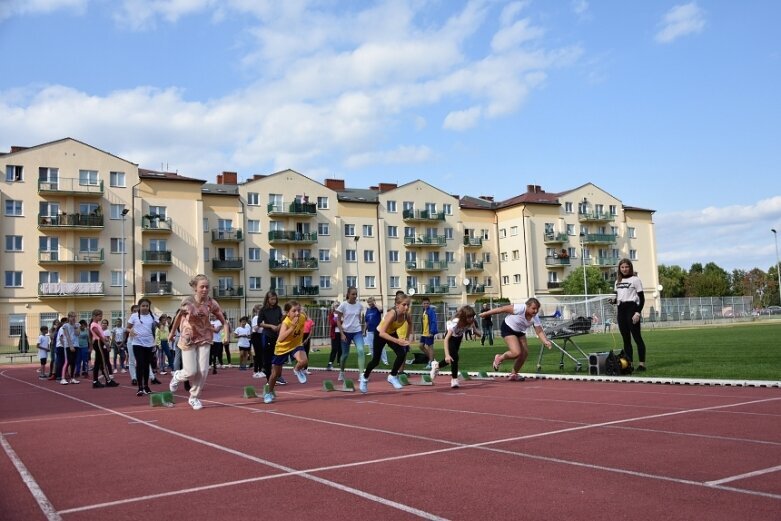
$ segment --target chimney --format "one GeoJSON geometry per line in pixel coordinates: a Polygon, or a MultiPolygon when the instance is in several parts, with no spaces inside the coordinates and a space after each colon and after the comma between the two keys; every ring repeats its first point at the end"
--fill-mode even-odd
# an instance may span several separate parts
{"type": "Polygon", "coordinates": [[[345,184],[344,180],[340,179],[325,179],[325,186],[335,191],[345,191],[345,184]]]}
{"type": "Polygon", "coordinates": [[[389,191],[398,187],[399,186],[395,183],[379,183],[379,191],[382,192],[389,191]]]}
{"type": "Polygon", "coordinates": [[[219,174],[217,175],[217,179],[216,181],[218,185],[220,185],[224,184],[223,181],[223,174],[219,174]]]}
{"type": "Polygon", "coordinates": [[[482,195],[478,198],[489,202],[494,202],[494,196],[490,196],[482,195]]]}
{"type": "Polygon", "coordinates": [[[221,177],[219,174],[218,177],[218,184],[233,185],[237,185],[237,172],[222,171],[221,177]],[[219,182],[219,178],[222,178],[222,182],[219,182]]]}

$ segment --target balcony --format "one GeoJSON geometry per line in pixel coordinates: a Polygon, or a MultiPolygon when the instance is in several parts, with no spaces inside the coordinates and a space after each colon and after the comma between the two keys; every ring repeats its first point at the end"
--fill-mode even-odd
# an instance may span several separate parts
{"type": "Polygon", "coordinates": [[[406,270],[413,272],[438,271],[442,271],[447,269],[448,265],[447,261],[418,261],[414,262],[406,262],[406,270]]]}
{"type": "Polygon", "coordinates": [[[482,247],[482,243],[483,239],[478,237],[464,237],[463,244],[465,248],[478,248],[482,247]]]}
{"type": "Polygon", "coordinates": [[[44,180],[38,180],[38,193],[41,195],[71,195],[75,196],[102,197],[104,193],[104,185],[102,180],[95,184],[81,184],[80,179],[72,178],[67,178],[50,181],[44,180]]]}
{"type": "Polygon", "coordinates": [[[235,230],[212,230],[212,242],[216,243],[221,242],[242,242],[244,239],[243,233],[241,229],[237,229],[235,230]]]}
{"type": "Polygon", "coordinates": [[[485,292],[485,285],[483,284],[471,284],[467,286],[466,287],[466,293],[469,294],[484,294],[485,292]]]}
{"type": "Polygon", "coordinates": [[[288,288],[292,291],[292,296],[307,297],[314,297],[319,295],[319,286],[302,286],[291,286],[288,288]]]}
{"type": "Polygon", "coordinates": [[[172,264],[172,251],[162,251],[142,250],[142,264],[155,265],[168,265],[172,264]]]}
{"type": "Polygon", "coordinates": [[[442,236],[428,236],[406,237],[404,239],[404,245],[411,248],[422,248],[431,247],[440,248],[446,246],[446,238],[443,234],[442,236]]]}
{"type": "Polygon", "coordinates": [[[567,242],[569,237],[566,233],[544,233],[544,242],[546,245],[561,244],[567,242]]]}
{"type": "Polygon", "coordinates": [[[617,234],[608,234],[600,233],[594,234],[588,233],[590,234],[581,235],[581,237],[583,244],[615,244],[617,238],[617,234]]]}
{"type": "Polygon", "coordinates": [[[43,215],[38,215],[38,228],[42,230],[45,229],[62,229],[86,231],[91,230],[98,231],[104,228],[104,216],[93,214],[73,214],[61,213],[63,214],[53,216],[43,215]]]}
{"type": "Polygon", "coordinates": [[[586,212],[578,214],[578,219],[580,223],[590,223],[611,222],[615,221],[615,216],[608,213],[602,212],[586,212]]]}
{"type": "Polygon", "coordinates": [[[303,232],[278,230],[269,231],[268,239],[270,244],[313,244],[317,242],[318,236],[316,232],[311,232],[307,233],[303,232]]]}
{"type": "Polygon", "coordinates": [[[243,286],[235,286],[237,287],[222,288],[216,287],[212,288],[213,290],[213,297],[222,299],[239,298],[244,298],[244,290],[243,286]]]}
{"type": "Polygon", "coordinates": [[[318,260],[314,258],[308,259],[293,259],[281,260],[269,259],[269,271],[274,272],[306,271],[318,270],[319,265],[318,260]]]}
{"type": "Polygon", "coordinates": [[[49,297],[87,297],[104,296],[104,282],[60,282],[56,283],[39,283],[38,294],[40,298],[49,297]]]}
{"type": "Polygon", "coordinates": [[[620,257],[615,256],[600,256],[602,257],[597,257],[593,259],[593,264],[600,267],[616,267],[620,261],[620,257]]]}
{"type": "Polygon", "coordinates": [[[445,221],[445,212],[431,212],[427,210],[403,210],[403,221],[408,222],[430,222],[445,221]]]}
{"type": "Polygon", "coordinates": [[[440,285],[422,284],[417,286],[416,291],[416,295],[442,295],[449,294],[450,290],[449,286],[445,285],[440,285]]]}
{"type": "Polygon", "coordinates": [[[212,269],[215,271],[235,271],[243,269],[243,258],[239,257],[233,257],[235,258],[217,259],[212,259],[212,269]]]}
{"type": "Polygon", "coordinates": [[[546,256],[545,263],[547,267],[565,267],[570,265],[570,257],[562,257],[559,255],[554,255],[552,256],[546,256]]]}
{"type": "Polygon", "coordinates": [[[148,215],[144,215],[141,220],[141,224],[142,232],[153,232],[172,233],[172,219],[170,218],[161,219],[160,217],[148,215]]]}
{"type": "Polygon", "coordinates": [[[481,261],[467,261],[465,264],[465,271],[470,272],[478,272],[483,271],[484,267],[484,263],[481,261]]]}
{"type": "Polygon", "coordinates": [[[267,204],[268,216],[284,216],[307,217],[315,217],[317,214],[317,203],[312,203],[294,202],[286,206],[284,203],[271,203],[267,204]]]}
{"type": "Polygon", "coordinates": [[[562,282],[558,281],[554,282],[548,281],[547,284],[547,289],[554,291],[559,291],[562,289],[561,284],[562,286],[562,282]]]}
{"type": "Polygon", "coordinates": [[[68,264],[91,265],[99,265],[104,263],[104,250],[102,249],[95,251],[74,252],[67,250],[61,251],[51,251],[39,250],[38,255],[38,260],[39,264],[51,264],[64,265],[68,264]]]}
{"type": "Polygon", "coordinates": [[[152,281],[144,281],[144,295],[156,295],[160,296],[173,295],[172,282],[164,282],[152,281]]]}

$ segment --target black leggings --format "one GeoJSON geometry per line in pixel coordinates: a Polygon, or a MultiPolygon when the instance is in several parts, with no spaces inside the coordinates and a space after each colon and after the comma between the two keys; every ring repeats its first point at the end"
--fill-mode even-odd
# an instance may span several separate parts
{"type": "Polygon", "coordinates": [[[634,302],[623,302],[618,305],[617,319],[619,330],[623,340],[623,349],[628,359],[633,362],[633,350],[630,335],[637,345],[638,354],[640,363],[645,363],[646,356],[646,348],[641,335],[641,325],[639,320],[637,324],[632,323],[632,318],[635,312],[639,312],[639,306],[634,302]]]}
{"type": "Polygon", "coordinates": [[[329,363],[333,364],[334,363],[341,358],[341,342],[340,333],[336,333],[334,338],[331,339],[331,349],[329,357],[329,363]]]}
{"type": "Polygon", "coordinates": [[[95,361],[93,367],[93,382],[97,382],[101,371],[104,376],[107,383],[111,377],[109,375],[111,370],[107,350],[104,349],[99,341],[94,340],[92,344],[92,348],[95,353],[95,361]]]}
{"type": "Polygon", "coordinates": [[[262,364],[263,336],[258,333],[252,333],[250,338],[252,347],[254,352],[253,361],[253,372],[256,373],[261,372],[262,364]]]}
{"type": "MultiPolygon", "coordinates": [[[[396,357],[391,370],[391,375],[396,376],[404,362],[409,349],[405,346],[401,346],[393,342],[389,342],[378,333],[375,333],[372,349],[372,358],[366,367],[364,374],[364,378],[368,379],[373,369],[377,367],[381,360],[381,354],[387,344],[393,351],[396,357]]],[[[398,338],[394,332],[390,335],[395,338],[398,338]]]]}
{"type": "Polygon", "coordinates": [[[449,365],[451,365],[451,374],[453,378],[457,378],[458,376],[459,352],[461,343],[464,337],[458,336],[460,337],[451,336],[448,345],[448,351],[452,360],[452,364],[448,364],[444,359],[439,364],[440,368],[443,368],[449,365]]]}
{"type": "Polygon", "coordinates": [[[149,385],[149,375],[153,358],[154,356],[152,347],[147,347],[135,345],[134,344],[133,349],[136,360],[136,367],[138,387],[139,390],[148,389],[149,385]]]}
{"type": "Polygon", "coordinates": [[[271,376],[272,364],[272,360],[274,353],[277,337],[271,337],[267,335],[265,344],[262,351],[262,369],[268,380],[271,376]]]}

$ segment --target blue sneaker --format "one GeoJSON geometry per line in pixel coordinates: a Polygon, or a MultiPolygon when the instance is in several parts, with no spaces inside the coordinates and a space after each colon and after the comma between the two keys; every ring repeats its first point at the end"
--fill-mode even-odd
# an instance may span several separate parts
{"type": "Polygon", "coordinates": [[[277,379],[276,383],[279,385],[286,385],[287,383],[283,376],[279,376],[277,379]]]}
{"type": "Polygon", "coordinates": [[[293,371],[294,375],[298,378],[298,380],[301,384],[305,384],[307,381],[307,376],[305,370],[298,371],[294,369],[293,371]]]}
{"type": "Polygon", "coordinates": [[[265,404],[269,404],[273,402],[274,400],[274,394],[270,392],[264,394],[263,400],[265,404]]]}

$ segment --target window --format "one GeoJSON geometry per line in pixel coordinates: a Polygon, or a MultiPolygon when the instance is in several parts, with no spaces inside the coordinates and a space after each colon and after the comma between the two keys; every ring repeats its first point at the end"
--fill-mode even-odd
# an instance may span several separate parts
{"type": "Polygon", "coordinates": [[[260,233],[261,229],[260,220],[255,220],[251,219],[247,221],[247,229],[248,233],[260,233]]]}
{"type": "Polygon", "coordinates": [[[122,287],[124,277],[123,276],[124,272],[121,270],[111,270],[111,287],[122,287]]]}
{"type": "Polygon", "coordinates": [[[319,285],[321,289],[330,289],[331,287],[331,277],[329,276],[320,276],[319,279],[319,285]]]}
{"type": "Polygon", "coordinates": [[[110,238],[110,245],[111,253],[122,253],[124,250],[124,239],[120,238],[110,238]]]}
{"type": "Polygon", "coordinates": [[[480,231],[480,237],[485,241],[489,240],[489,230],[487,229],[483,229],[481,230],[480,231]]]}
{"type": "Polygon", "coordinates": [[[250,206],[259,206],[260,202],[259,193],[253,192],[249,192],[247,195],[247,204],[250,206]]]}
{"type": "Polygon", "coordinates": [[[100,280],[99,275],[99,271],[95,270],[88,271],[87,270],[79,272],[79,282],[99,282],[100,280]]]}
{"type": "Polygon", "coordinates": [[[392,213],[396,213],[397,211],[397,202],[394,200],[388,200],[386,204],[387,212],[392,213]]]}
{"type": "Polygon", "coordinates": [[[284,227],[281,221],[270,221],[269,224],[269,230],[272,231],[284,231],[284,227]]]}
{"type": "Polygon", "coordinates": [[[482,258],[484,263],[490,263],[491,261],[491,256],[490,252],[483,252],[482,258]]]}
{"type": "Polygon", "coordinates": [[[159,206],[149,205],[148,210],[149,214],[158,217],[158,219],[165,220],[167,217],[167,206],[159,206]]]}
{"type": "Polygon", "coordinates": [[[206,217],[204,217],[203,220],[203,227],[204,233],[208,233],[209,229],[209,219],[206,217]]]}
{"type": "Polygon", "coordinates": [[[554,271],[549,271],[548,274],[548,282],[553,283],[557,283],[558,281],[558,274],[554,271]]]}
{"type": "Polygon", "coordinates": [[[409,288],[412,288],[417,289],[418,284],[416,276],[407,276],[407,281],[406,288],[407,292],[409,288]]]}
{"type": "Polygon", "coordinates": [[[41,271],[43,272],[39,272],[39,283],[58,283],[60,279],[59,278],[59,272],[41,271]]]}
{"type": "Polygon", "coordinates": [[[415,251],[409,251],[409,250],[405,252],[405,262],[408,263],[415,263],[417,260],[417,256],[415,251]]]}
{"type": "Polygon", "coordinates": [[[259,276],[250,276],[249,279],[249,289],[252,290],[259,290],[262,288],[261,281],[261,277],[259,276]]]}
{"type": "Polygon", "coordinates": [[[60,213],[60,207],[58,203],[39,202],[39,217],[57,217],[60,213]]]}
{"type": "Polygon", "coordinates": [[[509,276],[505,276],[507,275],[501,277],[501,284],[504,285],[508,285],[509,283],[509,276]]]}
{"type": "Polygon", "coordinates": [[[573,212],[573,203],[571,202],[565,202],[564,209],[565,213],[570,214],[574,213],[573,212]]]}
{"type": "Polygon", "coordinates": [[[392,289],[396,289],[400,288],[400,277],[398,276],[390,276],[389,279],[389,287],[392,289]]]}
{"type": "Polygon", "coordinates": [[[353,249],[349,249],[345,251],[345,257],[347,262],[356,262],[356,250],[353,249]]]}
{"type": "Polygon", "coordinates": [[[444,233],[446,240],[452,240],[454,235],[454,231],[453,228],[447,227],[445,228],[444,229],[444,233]]]}
{"type": "Polygon", "coordinates": [[[318,252],[318,257],[320,262],[329,262],[331,261],[330,254],[330,250],[326,249],[319,249],[318,252]]]}
{"type": "Polygon", "coordinates": [[[615,205],[609,205],[609,214],[612,216],[616,216],[617,214],[617,206],[615,205]]]}
{"type": "Polygon", "coordinates": [[[9,314],[9,336],[16,337],[21,336],[25,328],[26,316],[23,314],[9,314]]]}
{"type": "Polygon", "coordinates": [[[21,235],[5,235],[5,252],[19,252],[23,251],[23,243],[21,235]]]}
{"type": "Polygon", "coordinates": [[[391,225],[387,226],[387,236],[390,238],[398,238],[398,227],[396,226],[389,226],[391,225]]]}
{"type": "Polygon", "coordinates": [[[425,211],[429,214],[427,215],[432,216],[436,214],[436,203],[425,203],[425,211]]]}
{"type": "Polygon", "coordinates": [[[22,271],[5,271],[5,287],[22,287],[22,271]]]}
{"type": "Polygon", "coordinates": [[[15,182],[23,180],[23,167],[16,165],[6,165],[6,182],[15,182]]]}
{"type": "Polygon", "coordinates": [[[248,260],[251,262],[260,262],[261,260],[261,249],[257,247],[252,247],[248,248],[248,260]]]}
{"type": "Polygon", "coordinates": [[[629,256],[630,260],[637,260],[637,250],[631,249],[629,251],[629,256]]]}
{"type": "Polygon", "coordinates": [[[79,215],[98,215],[99,210],[100,206],[96,203],[79,203],[79,215]]]}
{"type": "Polygon", "coordinates": [[[575,234],[575,225],[573,224],[567,224],[566,227],[566,232],[568,236],[574,236],[575,234]]]}
{"type": "Polygon", "coordinates": [[[356,235],[355,232],[355,225],[353,224],[345,224],[344,227],[344,236],[349,237],[353,237],[356,235]]]}
{"type": "Polygon", "coordinates": [[[373,263],[374,261],[374,251],[372,250],[364,250],[364,262],[369,263],[373,263]]]}
{"type": "Polygon", "coordinates": [[[388,255],[388,261],[391,263],[398,263],[399,261],[399,251],[397,250],[389,250],[388,255]]]}
{"type": "Polygon", "coordinates": [[[5,201],[5,216],[23,216],[23,202],[18,200],[11,200],[9,199],[5,201]]]}
{"type": "Polygon", "coordinates": [[[123,216],[122,217],[122,212],[125,208],[125,204],[110,204],[110,211],[109,215],[110,219],[115,220],[121,220],[123,216]]]}
{"type": "Polygon", "coordinates": [[[595,204],[594,209],[595,207],[595,214],[599,215],[604,214],[604,205],[602,204],[595,204]]]}
{"type": "Polygon", "coordinates": [[[453,288],[455,288],[457,284],[457,277],[455,276],[448,276],[447,279],[447,283],[448,287],[453,288]]]}
{"type": "Polygon", "coordinates": [[[445,215],[452,215],[452,204],[448,203],[444,203],[443,206],[443,211],[445,215]]]}
{"type": "Polygon", "coordinates": [[[218,219],[218,231],[222,231],[227,232],[232,231],[232,220],[230,219],[218,219]]]}
{"type": "Polygon", "coordinates": [[[277,290],[277,292],[282,292],[285,290],[284,279],[283,277],[270,277],[270,289],[277,290]]]}
{"type": "Polygon", "coordinates": [[[126,181],[124,172],[115,171],[111,171],[109,176],[110,178],[110,187],[126,187],[126,181]]]}
{"type": "Polygon", "coordinates": [[[317,199],[317,208],[322,210],[330,208],[329,207],[329,198],[326,196],[318,196],[317,199]]]}
{"type": "Polygon", "coordinates": [[[637,238],[636,233],[636,229],[633,227],[628,227],[627,230],[627,234],[629,238],[635,239],[637,238]]]}
{"type": "Polygon", "coordinates": [[[204,257],[203,257],[207,262],[210,257],[209,254],[210,252],[208,247],[204,247],[204,257]]]}
{"type": "Polygon", "coordinates": [[[448,263],[454,263],[455,261],[455,252],[450,251],[446,251],[445,254],[445,261],[448,263]]]}
{"type": "Polygon", "coordinates": [[[403,204],[403,210],[406,211],[413,211],[414,209],[414,202],[410,201],[404,201],[403,204]]]}
{"type": "Polygon", "coordinates": [[[521,275],[519,274],[514,274],[513,276],[513,280],[514,284],[520,284],[521,282],[521,275]]]}
{"type": "Polygon", "coordinates": [[[39,188],[43,188],[55,190],[58,189],[58,174],[59,176],[58,168],[43,167],[39,167],[39,188]]]}
{"type": "Polygon", "coordinates": [[[363,237],[372,237],[373,235],[373,225],[363,225],[363,237]]]}
{"type": "Polygon", "coordinates": [[[355,276],[347,276],[346,279],[346,285],[348,288],[351,287],[356,287],[357,289],[357,277],[355,276]]]}
{"type": "Polygon", "coordinates": [[[501,252],[500,255],[500,262],[506,262],[508,259],[508,254],[505,252],[501,252]]]}
{"type": "Polygon", "coordinates": [[[79,239],[79,253],[93,253],[98,252],[98,238],[87,238],[83,237],[79,239]]]}
{"type": "Polygon", "coordinates": [[[484,278],[484,283],[487,288],[492,287],[492,278],[489,276],[488,276],[484,278]]]}
{"type": "Polygon", "coordinates": [[[506,229],[503,228],[499,230],[499,238],[506,238],[507,234],[507,233],[506,229]]]}
{"type": "Polygon", "coordinates": [[[376,286],[376,280],[375,276],[365,276],[365,288],[368,289],[374,289],[376,286]]]}
{"type": "Polygon", "coordinates": [[[273,194],[269,193],[268,204],[276,211],[284,211],[284,205],[283,196],[280,194],[273,194]]]}
{"type": "Polygon", "coordinates": [[[330,230],[329,223],[318,223],[318,235],[321,236],[325,236],[330,235],[330,230]]]}
{"type": "Polygon", "coordinates": [[[520,254],[519,250],[513,250],[512,253],[512,259],[515,260],[519,260],[520,258],[520,254]]]}
{"type": "Polygon", "coordinates": [[[616,226],[611,226],[610,229],[610,233],[616,236],[618,236],[618,227],[616,226]]]}
{"type": "Polygon", "coordinates": [[[432,238],[437,237],[437,235],[438,229],[436,228],[427,227],[426,230],[426,237],[432,238]]]}
{"type": "Polygon", "coordinates": [[[510,235],[513,236],[517,236],[518,234],[518,226],[512,226],[510,229],[510,235]]]}
{"type": "Polygon", "coordinates": [[[405,227],[404,230],[404,237],[407,238],[414,238],[415,236],[416,231],[414,227],[405,227]]]}
{"type": "Polygon", "coordinates": [[[79,184],[83,186],[98,186],[98,172],[95,170],[79,170],[79,184]]]}

